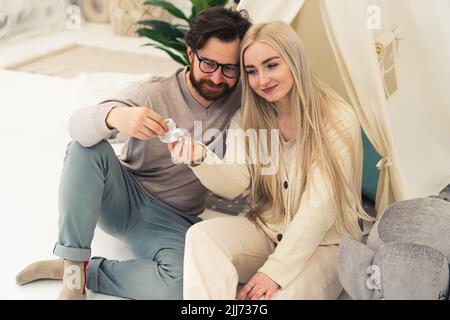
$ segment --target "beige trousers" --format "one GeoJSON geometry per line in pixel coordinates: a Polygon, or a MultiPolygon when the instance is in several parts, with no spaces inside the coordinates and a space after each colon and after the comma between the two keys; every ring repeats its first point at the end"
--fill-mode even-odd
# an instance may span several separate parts
{"type": "MultiPolygon", "coordinates": [[[[264,263],[275,248],[274,244],[261,229],[243,216],[215,218],[198,223],[189,229],[186,236],[184,263],[184,282],[183,289],[184,299],[204,299],[231,300],[236,298],[238,284],[248,282],[251,278],[264,263]]],[[[279,290],[273,295],[273,299],[336,299],[342,290],[337,271],[338,245],[333,246],[319,246],[298,276],[285,288],[279,290]]]]}

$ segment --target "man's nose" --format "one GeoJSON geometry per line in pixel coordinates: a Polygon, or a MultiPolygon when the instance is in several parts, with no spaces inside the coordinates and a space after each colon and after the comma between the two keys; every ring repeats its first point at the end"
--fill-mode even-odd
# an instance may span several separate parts
{"type": "Polygon", "coordinates": [[[221,68],[220,67],[210,75],[210,79],[214,84],[218,84],[222,83],[224,79],[223,76],[221,68]]]}

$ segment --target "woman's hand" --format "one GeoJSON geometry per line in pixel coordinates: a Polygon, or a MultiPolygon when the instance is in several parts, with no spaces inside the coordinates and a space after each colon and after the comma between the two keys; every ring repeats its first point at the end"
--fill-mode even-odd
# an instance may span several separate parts
{"type": "Polygon", "coordinates": [[[279,289],[279,285],[266,275],[264,273],[258,272],[248,281],[239,292],[236,297],[237,300],[258,300],[262,298],[264,300],[270,300],[275,292],[279,289]]]}
{"type": "Polygon", "coordinates": [[[182,163],[194,165],[196,164],[200,164],[203,160],[206,154],[206,151],[203,145],[196,141],[190,137],[185,137],[178,141],[173,143],[169,143],[168,146],[169,151],[171,154],[172,160],[176,163],[182,163]]]}

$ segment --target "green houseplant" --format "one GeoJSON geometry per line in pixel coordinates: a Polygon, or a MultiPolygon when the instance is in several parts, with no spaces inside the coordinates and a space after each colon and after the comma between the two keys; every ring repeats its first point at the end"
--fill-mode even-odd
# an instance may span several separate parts
{"type": "Polygon", "coordinates": [[[189,60],[186,51],[186,47],[184,41],[185,34],[189,29],[195,17],[203,11],[214,6],[225,6],[228,2],[228,0],[191,0],[192,6],[191,15],[188,17],[178,8],[174,5],[165,1],[145,1],[143,5],[157,6],[161,7],[175,17],[184,21],[184,24],[171,24],[167,22],[153,19],[147,20],[141,20],[136,23],[144,26],[136,31],[139,36],[150,38],[153,42],[146,44],[164,51],[174,60],[184,66],[189,64],[189,60]]]}

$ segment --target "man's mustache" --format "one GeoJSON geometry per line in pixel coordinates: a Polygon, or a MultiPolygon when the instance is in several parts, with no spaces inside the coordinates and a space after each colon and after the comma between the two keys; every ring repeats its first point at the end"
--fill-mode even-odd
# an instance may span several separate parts
{"type": "Polygon", "coordinates": [[[204,84],[215,87],[219,86],[217,87],[221,88],[228,88],[228,85],[225,83],[215,84],[214,82],[207,80],[202,80],[201,79],[200,84],[204,84]]]}

